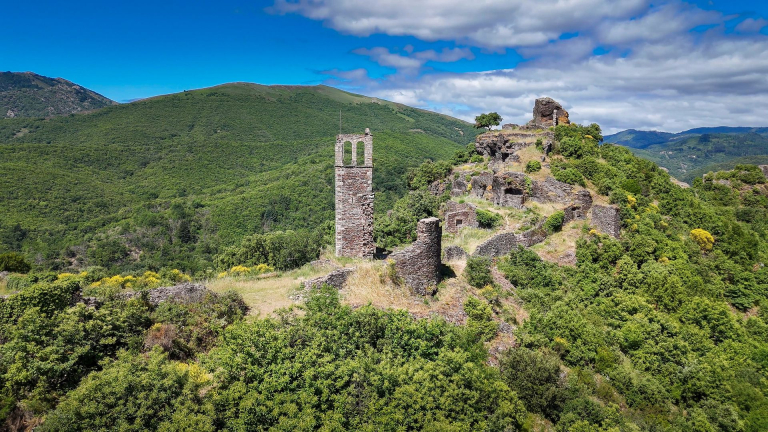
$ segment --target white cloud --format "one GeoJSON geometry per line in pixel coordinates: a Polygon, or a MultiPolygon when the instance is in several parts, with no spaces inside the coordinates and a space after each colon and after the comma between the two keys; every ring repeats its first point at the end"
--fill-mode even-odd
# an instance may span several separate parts
{"type": "Polygon", "coordinates": [[[761,18],[753,19],[755,18],[747,18],[736,26],[735,30],[739,32],[746,33],[756,33],[760,31],[768,25],[768,20],[761,18]]]}
{"type": "Polygon", "coordinates": [[[498,111],[506,122],[523,123],[530,119],[533,102],[537,97],[550,96],[562,102],[574,121],[581,123],[598,122],[610,132],[628,128],[678,131],[695,127],[720,125],[741,126],[765,125],[764,113],[768,108],[768,38],[757,40],[750,38],[725,37],[721,34],[711,34],[694,44],[693,38],[682,38],[662,44],[646,43],[635,47],[632,56],[626,58],[608,55],[596,57],[592,56],[566,64],[546,61],[528,63],[513,69],[474,73],[425,75],[417,79],[394,76],[366,88],[375,96],[409,105],[433,109],[471,121],[479,112],[498,111]]]}
{"type": "Polygon", "coordinates": [[[401,73],[410,74],[416,73],[423,65],[429,61],[440,62],[453,62],[464,59],[474,59],[474,54],[467,48],[445,48],[441,51],[429,50],[414,52],[413,47],[409,45],[403,49],[404,55],[392,52],[387,48],[383,47],[365,48],[359,48],[352,51],[355,54],[366,56],[382,66],[393,68],[401,73]]]}
{"type": "Polygon", "coordinates": [[[399,0],[377,1],[341,0],[277,0],[270,10],[276,13],[296,13],[315,20],[321,20],[328,26],[343,33],[364,36],[378,33],[396,36],[414,36],[425,41],[448,40],[457,41],[470,45],[496,49],[544,44],[559,37],[564,33],[580,31],[594,27],[606,19],[628,19],[646,10],[651,0],[639,0],[605,1],[601,0],[558,0],[534,2],[523,0],[482,0],[471,2],[463,0],[399,0]]]}

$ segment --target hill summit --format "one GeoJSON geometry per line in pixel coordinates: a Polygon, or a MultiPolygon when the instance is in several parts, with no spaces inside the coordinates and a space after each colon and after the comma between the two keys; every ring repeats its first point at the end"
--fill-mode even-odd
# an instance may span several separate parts
{"type": "Polygon", "coordinates": [[[50,78],[30,72],[0,72],[0,115],[6,118],[21,117],[47,117],[63,115],[103,108],[117,103],[97,93],[62,78],[50,78]]]}

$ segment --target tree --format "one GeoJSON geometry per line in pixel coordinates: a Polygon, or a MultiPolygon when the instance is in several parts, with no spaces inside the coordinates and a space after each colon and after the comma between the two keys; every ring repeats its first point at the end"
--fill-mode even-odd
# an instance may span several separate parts
{"type": "Polygon", "coordinates": [[[475,117],[475,123],[474,127],[478,129],[481,128],[485,128],[491,130],[492,126],[496,126],[500,124],[503,119],[499,114],[495,112],[485,113],[475,117]]]}

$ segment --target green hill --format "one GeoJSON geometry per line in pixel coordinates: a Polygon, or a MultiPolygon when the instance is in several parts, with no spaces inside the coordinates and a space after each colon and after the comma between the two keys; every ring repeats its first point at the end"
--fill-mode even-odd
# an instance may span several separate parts
{"type": "Polygon", "coordinates": [[[630,148],[636,155],[650,160],[667,169],[674,177],[688,182],[708,172],[731,169],[739,164],[759,164],[768,163],[768,128],[726,127],[714,127],[693,129],[676,134],[652,131],[643,131],[629,130],[605,137],[605,142],[619,144],[630,148]]]}
{"type": "Polygon", "coordinates": [[[117,103],[97,93],[61,78],[51,78],[28,72],[0,72],[0,115],[7,118],[20,117],[46,117],[62,115],[92,110],[116,104],[117,103]]]}
{"type": "Polygon", "coordinates": [[[197,271],[210,265],[211,258],[222,246],[234,243],[247,234],[288,229],[313,229],[333,219],[333,148],[342,112],[342,132],[361,132],[368,126],[374,135],[376,212],[385,211],[405,190],[404,173],[427,159],[447,159],[477,135],[469,123],[441,115],[326,87],[270,86],[239,83],[164,96],[106,108],[87,114],[45,119],[5,119],[0,122],[0,235],[1,249],[21,250],[45,265],[64,267],[119,261],[123,267],[174,265],[197,271]]]}

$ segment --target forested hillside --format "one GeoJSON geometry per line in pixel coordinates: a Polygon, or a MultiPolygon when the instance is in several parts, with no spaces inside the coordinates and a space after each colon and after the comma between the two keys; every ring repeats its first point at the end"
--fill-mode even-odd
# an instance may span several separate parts
{"type": "Polygon", "coordinates": [[[726,127],[710,127],[693,129],[675,134],[661,132],[629,130],[605,137],[606,142],[619,144],[631,148],[634,154],[650,160],[667,169],[676,178],[688,182],[711,171],[728,170],[739,164],[761,164],[768,163],[768,128],[726,127]]]}
{"type": "Polygon", "coordinates": [[[333,143],[340,126],[344,133],[361,132],[367,127],[374,133],[376,212],[384,211],[405,192],[403,177],[408,169],[428,159],[446,159],[476,136],[470,124],[448,117],[326,87],[268,87],[249,84],[234,84],[192,91],[107,108],[88,114],[46,119],[3,119],[0,123],[0,229],[0,249],[21,251],[43,268],[82,268],[89,265],[116,266],[122,269],[174,267],[195,272],[211,267],[214,254],[249,234],[289,230],[317,230],[333,219],[333,143]]]}

